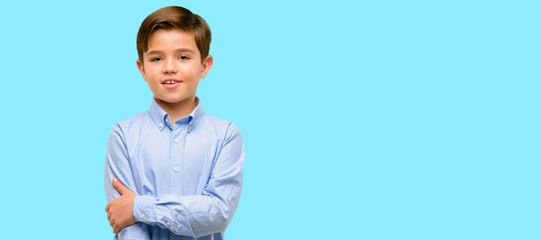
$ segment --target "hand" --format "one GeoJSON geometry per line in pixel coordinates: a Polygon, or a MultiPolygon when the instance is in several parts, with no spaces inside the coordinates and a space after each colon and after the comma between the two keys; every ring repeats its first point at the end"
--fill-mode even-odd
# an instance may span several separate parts
{"type": "Polygon", "coordinates": [[[112,183],[114,187],[121,195],[121,196],[109,202],[104,210],[108,213],[107,217],[113,230],[115,234],[119,232],[122,228],[136,223],[133,214],[133,207],[136,194],[126,187],[119,181],[117,179],[113,179],[112,183]]]}

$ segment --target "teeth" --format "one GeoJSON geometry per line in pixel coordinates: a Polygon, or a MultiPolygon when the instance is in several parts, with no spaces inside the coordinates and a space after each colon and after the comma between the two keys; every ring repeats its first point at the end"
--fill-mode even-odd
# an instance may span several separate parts
{"type": "Polygon", "coordinates": [[[173,84],[176,82],[174,81],[165,81],[165,84],[173,84]]]}

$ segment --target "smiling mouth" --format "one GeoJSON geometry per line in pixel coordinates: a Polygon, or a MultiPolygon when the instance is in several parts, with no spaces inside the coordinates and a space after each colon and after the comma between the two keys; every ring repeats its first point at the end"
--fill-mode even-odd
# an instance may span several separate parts
{"type": "Polygon", "coordinates": [[[171,88],[170,89],[178,87],[182,81],[173,79],[170,79],[163,81],[162,84],[164,86],[167,88],[171,88]]]}
{"type": "Polygon", "coordinates": [[[165,85],[170,84],[174,84],[183,82],[181,80],[173,79],[167,79],[163,81],[162,80],[162,84],[167,84],[165,85]]]}

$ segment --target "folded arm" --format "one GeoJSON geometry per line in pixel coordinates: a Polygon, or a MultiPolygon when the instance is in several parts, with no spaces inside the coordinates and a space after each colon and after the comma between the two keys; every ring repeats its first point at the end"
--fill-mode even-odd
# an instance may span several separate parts
{"type": "Polygon", "coordinates": [[[118,215],[108,216],[109,220],[115,222],[114,231],[121,229],[118,236],[121,240],[123,236],[134,236],[143,239],[148,239],[147,224],[159,226],[177,235],[191,236],[196,238],[218,232],[223,232],[229,224],[238,205],[242,183],[242,171],[244,159],[244,148],[241,134],[234,124],[230,124],[223,145],[215,161],[208,183],[201,195],[180,196],[176,195],[163,195],[156,197],[145,195],[139,195],[135,192],[134,181],[130,168],[122,132],[118,125],[114,128],[109,141],[105,179],[105,185],[108,202],[107,211],[114,205],[124,205],[125,201],[119,199],[129,195],[135,196],[132,203],[133,209],[125,208],[118,215]],[[124,228],[129,221],[124,222],[120,220],[133,217],[137,223],[124,228]],[[124,190],[122,184],[116,183],[114,187],[111,183],[115,177],[125,184],[124,190]],[[121,198],[119,192],[123,193],[121,198]]]}
{"type": "Polygon", "coordinates": [[[133,213],[136,221],[152,225],[156,225],[178,235],[191,236],[196,238],[218,232],[223,232],[226,228],[231,220],[238,205],[241,192],[242,180],[242,173],[244,158],[244,148],[241,134],[234,124],[230,124],[229,128],[221,150],[218,155],[210,176],[208,183],[201,195],[191,195],[187,196],[171,195],[164,195],[157,197],[141,195],[135,197],[133,213]]]}
{"type": "MultiPolygon", "coordinates": [[[[107,200],[110,204],[115,199],[119,199],[122,195],[114,188],[112,183],[113,179],[117,179],[125,185],[127,189],[135,195],[137,194],[135,187],[133,175],[129,164],[127,151],[123,132],[119,125],[115,125],[109,138],[107,149],[105,172],[104,181],[107,200]]],[[[147,227],[144,223],[135,223],[135,224],[124,227],[117,226],[117,230],[111,223],[114,232],[118,234],[117,239],[150,239],[148,232],[147,227]]],[[[106,211],[108,212],[108,221],[112,218],[108,203],[106,211]]],[[[133,211],[131,210],[127,212],[123,212],[123,214],[129,214],[133,219],[133,211]]]]}

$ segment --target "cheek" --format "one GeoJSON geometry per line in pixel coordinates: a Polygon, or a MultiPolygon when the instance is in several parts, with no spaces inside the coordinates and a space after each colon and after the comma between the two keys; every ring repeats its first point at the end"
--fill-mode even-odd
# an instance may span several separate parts
{"type": "Polygon", "coordinates": [[[159,78],[160,74],[160,72],[155,69],[157,68],[150,68],[148,69],[147,69],[146,73],[146,77],[147,81],[151,81],[159,78]]]}
{"type": "Polygon", "coordinates": [[[200,72],[200,68],[196,65],[191,65],[184,68],[182,70],[182,74],[187,77],[193,78],[197,77],[199,72],[200,72]]]}

